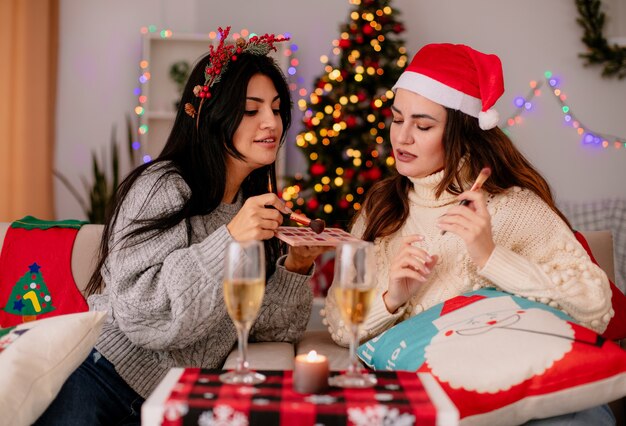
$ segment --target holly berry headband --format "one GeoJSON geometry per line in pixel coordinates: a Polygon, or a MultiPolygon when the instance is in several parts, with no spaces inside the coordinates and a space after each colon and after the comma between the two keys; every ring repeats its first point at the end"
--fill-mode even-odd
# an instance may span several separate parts
{"type": "MultiPolygon", "coordinates": [[[[191,103],[186,103],[184,107],[186,113],[193,118],[199,117],[202,106],[205,100],[211,98],[211,87],[220,81],[222,75],[226,70],[230,61],[236,61],[238,56],[243,53],[247,53],[259,56],[267,55],[271,51],[276,51],[275,43],[287,41],[290,39],[272,34],[265,34],[261,36],[253,36],[247,41],[242,37],[237,39],[235,43],[226,45],[225,41],[230,31],[230,25],[225,30],[220,27],[218,28],[219,38],[219,43],[216,49],[212,44],[209,51],[209,62],[205,68],[205,80],[203,85],[196,85],[193,90],[194,95],[200,98],[200,103],[197,111],[191,103]]],[[[198,120],[195,125],[198,126],[198,120]]]]}

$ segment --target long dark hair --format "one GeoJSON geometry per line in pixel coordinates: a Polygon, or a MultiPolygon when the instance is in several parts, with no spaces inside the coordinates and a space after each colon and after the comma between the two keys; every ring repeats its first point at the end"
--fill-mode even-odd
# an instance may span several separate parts
{"type": "MultiPolygon", "coordinates": [[[[120,208],[136,180],[149,168],[157,164],[167,164],[167,171],[152,188],[152,192],[158,190],[161,180],[174,173],[182,177],[191,190],[191,195],[181,209],[148,219],[135,221],[139,226],[124,235],[123,240],[128,241],[133,237],[143,236],[132,241],[142,242],[159,234],[192,216],[209,214],[220,204],[224,196],[226,181],[226,155],[241,159],[246,159],[233,145],[232,138],[243,117],[248,82],[254,75],[261,74],[271,79],[280,97],[280,111],[283,127],[280,143],[282,145],[291,122],[291,96],[284,75],[273,59],[267,56],[244,53],[239,55],[236,61],[230,61],[219,82],[211,87],[212,97],[204,100],[203,106],[199,108],[200,99],[195,96],[193,90],[196,85],[202,85],[205,80],[204,71],[209,61],[209,54],[201,58],[194,67],[185,86],[172,130],[162,151],[156,159],[133,170],[120,184],[110,205],[102,237],[97,266],[90,279],[86,289],[88,295],[101,291],[103,284],[101,270],[111,249],[109,242],[113,226],[119,214],[120,208]],[[199,113],[197,121],[185,112],[185,103],[191,103],[199,113]]],[[[244,199],[268,192],[268,181],[272,181],[271,188],[276,188],[275,163],[252,171],[242,184],[241,189],[244,199]]],[[[276,239],[264,241],[268,276],[274,272],[276,261],[284,249],[276,239]]]]}
{"type": "MultiPolygon", "coordinates": [[[[490,194],[498,194],[513,186],[530,189],[540,197],[570,227],[569,222],[556,206],[548,183],[514,145],[508,136],[498,127],[485,131],[480,128],[477,119],[457,110],[446,108],[447,116],[443,137],[444,157],[444,175],[435,192],[438,198],[444,191],[457,195],[464,191],[460,182],[474,181],[483,167],[490,166],[493,173],[482,187],[490,194]],[[467,156],[465,166],[459,169],[458,164],[467,156]]],[[[401,228],[409,214],[408,193],[412,186],[410,179],[397,173],[377,183],[368,191],[361,211],[366,215],[367,223],[362,239],[369,241],[393,234],[401,228]]]]}

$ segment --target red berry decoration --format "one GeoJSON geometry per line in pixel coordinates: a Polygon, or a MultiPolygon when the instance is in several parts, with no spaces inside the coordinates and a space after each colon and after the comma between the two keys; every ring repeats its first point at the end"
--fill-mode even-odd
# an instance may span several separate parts
{"type": "Polygon", "coordinates": [[[371,181],[375,181],[379,180],[382,176],[382,171],[378,168],[373,168],[369,170],[369,176],[368,176],[371,181]]]}
{"type": "Polygon", "coordinates": [[[310,172],[312,175],[317,176],[324,174],[326,171],[326,169],[324,165],[320,163],[313,163],[315,164],[311,165],[310,172]]]}
{"type": "Polygon", "coordinates": [[[318,209],[319,207],[319,201],[315,198],[311,198],[307,203],[307,207],[312,211],[314,211],[318,209]]]}
{"type": "Polygon", "coordinates": [[[398,23],[393,26],[393,31],[396,33],[400,33],[404,31],[405,29],[403,25],[404,24],[398,23]]]}

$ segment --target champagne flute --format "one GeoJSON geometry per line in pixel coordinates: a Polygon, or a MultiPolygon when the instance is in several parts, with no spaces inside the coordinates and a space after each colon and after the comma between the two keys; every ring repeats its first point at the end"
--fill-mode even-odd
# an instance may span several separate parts
{"type": "Polygon", "coordinates": [[[247,361],[247,347],[249,331],[258,314],[263,299],[265,288],[265,256],[263,242],[257,241],[235,242],[229,243],[225,256],[223,290],[227,312],[234,323],[237,331],[238,343],[238,362],[235,370],[220,375],[220,380],[225,383],[232,384],[244,384],[251,385],[265,382],[265,376],[249,369],[249,365],[247,361]]]}
{"type": "Polygon", "coordinates": [[[364,388],[376,385],[376,379],[371,375],[363,374],[360,370],[356,352],[359,326],[365,320],[374,296],[376,268],[375,251],[373,243],[364,241],[340,243],[336,248],[335,257],[334,284],[333,284],[335,297],[344,321],[351,331],[350,342],[350,363],[348,369],[344,374],[334,377],[333,384],[345,388],[364,388]]]}

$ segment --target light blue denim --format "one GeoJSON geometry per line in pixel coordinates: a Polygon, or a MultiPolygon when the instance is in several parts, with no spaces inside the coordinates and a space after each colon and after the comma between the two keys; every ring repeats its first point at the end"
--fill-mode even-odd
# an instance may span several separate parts
{"type": "Polygon", "coordinates": [[[607,404],[599,406],[573,413],[542,419],[531,420],[523,425],[525,426],[616,426],[616,420],[611,410],[607,404]]]}

